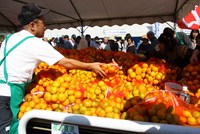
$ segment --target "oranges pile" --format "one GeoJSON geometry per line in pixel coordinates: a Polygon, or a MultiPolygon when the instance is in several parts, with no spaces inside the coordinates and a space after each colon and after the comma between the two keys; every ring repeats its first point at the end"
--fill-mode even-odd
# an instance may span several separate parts
{"type": "MultiPolygon", "coordinates": [[[[156,94],[152,94],[152,91],[156,91],[160,89],[161,86],[167,79],[176,80],[176,68],[172,69],[167,68],[161,60],[150,60],[146,62],[140,62],[136,64],[127,63],[130,67],[127,72],[124,72],[123,68],[118,67],[115,63],[102,64],[101,68],[106,72],[107,76],[103,78],[91,71],[79,70],[76,69],[68,70],[62,66],[58,65],[49,66],[45,63],[41,62],[35,72],[35,80],[28,86],[26,95],[20,109],[19,116],[18,114],[19,119],[27,112],[33,109],[39,109],[80,114],[103,117],[121,119],[127,119],[141,121],[145,121],[161,123],[196,125],[200,125],[199,123],[198,111],[194,111],[186,110],[191,113],[184,112],[177,114],[175,112],[175,108],[170,104],[165,105],[164,100],[158,99],[158,102],[150,105],[142,105],[141,103],[143,99],[147,99],[149,97],[156,96],[156,94]],[[170,78],[169,75],[175,76],[170,78]]],[[[193,71],[197,71],[197,67],[190,67],[185,69],[187,78],[194,79],[198,78],[193,71]],[[189,71],[191,76],[187,76],[189,71]]],[[[194,94],[199,97],[200,90],[194,94]]],[[[96,56],[93,51],[91,56],[96,56]]],[[[72,51],[73,54],[76,55],[76,51],[72,51]]],[[[85,53],[90,52],[89,48],[85,53]]],[[[163,94],[166,101],[166,94],[163,94]]],[[[191,82],[198,83],[197,80],[191,82]]],[[[101,56],[96,58],[101,59],[101,56]]],[[[118,62],[123,62],[119,60],[118,62]]]]}
{"type": "Polygon", "coordinates": [[[176,124],[180,125],[181,123],[179,116],[173,113],[173,107],[169,106],[168,107],[163,103],[161,102],[156,104],[156,103],[149,106],[143,105],[136,105],[133,107],[128,109],[127,113],[125,117],[127,119],[139,121],[151,122],[156,123],[174,124],[176,124]]]}
{"type": "Polygon", "coordinates": [[[145,63],[141,62],[137,64],[136,64],[130,68],[128,70],[128,81],[138,80],[140,81],[144,81],[144,83],[148,84],[148,83],[153,85],[157,85],[162,82],[165,78],[166,75],[165,72],[164,64],[159,65],[151,63],[145,63]]]}
{"type": "Polygon", "coordinates": [[[186,82],[184,84],[188,86],[188,88],[191,92],[196,93],[197,91],[200,87],[200,64],[196,65],[189,64],[185,67],[184,68],[182,74],[186,82]]]}
{"type": "Polygon", "coordinates": [[[133,99],[129,101],[129,105],[128,110],[123,113],[122,115],[124,119],[134,120],[139,121],[143,121],[157,123],[174,124],[178,125],[182,125],[199,126],[200,124],[200,113],[199,109],[195,108],[192,106],[188,104],[176,96],[175,96],[169,92],[166,92],[156,91],[149,94],[143,99],[141,103],[133,99]],[[173,103],[176,102],[176,104],[173,103]]]}
{"type": "Polygon", "coordinates": [[[183,110],[181,115],[180,116],[180,120],[181,120],[183,124],[195,126],[200,125],[200,112],[197,110],[192,109],[194,110],[189,109],[191,110],[189,110],[185,109],[187,110],[183,110]]]}
{"type": "Polygon", "coordinates": [[[101,65],[102,70],[107,74],[117,74],[119,70],[119,67],[113,63],[108,63],[110,64],[105,64],[101,65]]]}

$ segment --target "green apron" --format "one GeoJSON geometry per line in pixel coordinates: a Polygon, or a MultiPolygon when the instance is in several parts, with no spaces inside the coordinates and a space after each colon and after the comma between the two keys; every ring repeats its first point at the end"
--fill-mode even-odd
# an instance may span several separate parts
{"type": "Polygon", "coordinates": [[[9,54],[11,52],[22,43],[26,40],[35,36],[30,36],[26,37],[20,41],[15,45],[8,51],[6,50],[7,44],[8,39],[12,36],[10,35],[8,36],[7,36],[5,40],[4,55],[3,59],[0,62],[0,64],[1,66],[3,62],[4,70],[4,74],[5,80],[0,80],[0,83],[3,84],[7,84],[10,88],[11,95],[10,102],[10,107],[13,115],[13,119],[10,127],[9,134],[18,134],[18,126],[19,122],[18,117],[18,113],[20,109],[20,104],[22,103],[25,91],[25,89],[26,83],[21,84],[13,83],[8,82],[8,77],[6,65],[6,58],[9,54]]]}

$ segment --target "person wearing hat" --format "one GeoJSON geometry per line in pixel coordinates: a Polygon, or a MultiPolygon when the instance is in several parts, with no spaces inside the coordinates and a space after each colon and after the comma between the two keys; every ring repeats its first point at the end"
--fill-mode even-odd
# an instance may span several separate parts
{"type": "Polygon", "coordinates": [[[77,60],[66,58],[47,43],[40,39],[44,36],[44,32],[46,28],[45,23],[44,17],[50,10],[39,8],[35,3],[31,3],[23,6],[18,18],[22,26],[22,30],[13,34],[8,35],[5,40],[4,40],[0,49],[0,116],[0,134],[18,134],[18,125],[19,121],[17,117],[19,111],[19,107],[23,99],[25,91],[25,85],[32,80],[32,76],[37,66],[41,61],[45,62],[49,65],[59,64],[69,69],[78,69],[91,70],[102,76],[102,77],[106,75],[100,66],[102,63],[94,62],[96,63],[87,63],[81,62],[77,60]]]}
{"type": "Polygon", "coordinates": [[[150,55],[151,44],[150,44],[148,39],[147,36],[148,35],[143,35],[141,39],[142,41],[142,42],[139,47],[137,51],[139,55],[140,54],[144,54],[147,58],[151,58],[149,57],[150,55]]]}
{"type": "Polygon", "coordinates": [[[95,42],[97,46],[96,50],[97,49],[101,49],[101,44],[99,40],[100,40],[98,36],[97,35],[94,39],[95,42]]]}
{"type": "Polygon", "coordinates": [[[150,49],[151,53],[154,53],[155,49],[156,45],[157,47],[158,41],[153,31],[148,31],[147,34],[147,38],[149,39],[151,46],[151,51],[150,49]]]}
{"type": "Polygon", "coordinates": [[[116,40],[114,36],[110,36],[108,42],[109,40],[109,44],[104,48],[107,50],[116,51],[117,52],[119,48],[118,43],[117,44],[116,40]]]}

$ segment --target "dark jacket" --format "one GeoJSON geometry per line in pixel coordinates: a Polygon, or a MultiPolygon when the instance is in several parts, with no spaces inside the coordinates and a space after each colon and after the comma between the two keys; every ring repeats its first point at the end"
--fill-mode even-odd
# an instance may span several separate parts
{"type": "Polygon", "coordinates": [[[69,40],[64,40],[64,43],[60,46],[66,50],[69,50],[73,48],[73,47],[69,40]]]}
{"type": "MultiPolygon", "coordinates": [[[[172,54],[168,54],[167,59],[168,60],[173,63],[177,65],[182,68],[189,64],[190,63],[190,59],[192,55],[194,50],[190,48],[188,47],[190,46],[182,45],[177,45],[174,49],[174,53],[172,54]]],[[[200,61],[200,55],[199,53],[198,58],[200,61]]],[[[200,47],[196,48],[199,50],[200,50],[200,47]]]]}
{"type": "Polygon", "coordinates": [[[135,45],[128,45],[127,48],[127,52],[134,54],[136,54],[136,49],[135,45]]]}

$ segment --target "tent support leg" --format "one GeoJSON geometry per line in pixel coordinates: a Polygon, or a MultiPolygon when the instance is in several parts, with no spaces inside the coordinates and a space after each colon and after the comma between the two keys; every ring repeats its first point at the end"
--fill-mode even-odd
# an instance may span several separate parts
{"type": "Polygon", "coordinates": [[[84,25],[83,27],[83,21],[81,21],[81,36],[84,37],[84,31],[83,29],[84,25]]]}

